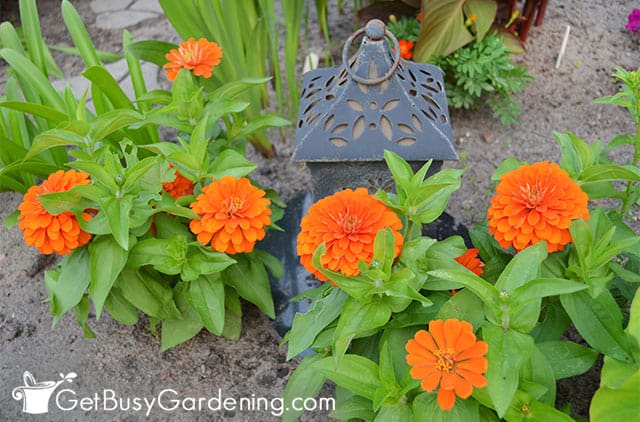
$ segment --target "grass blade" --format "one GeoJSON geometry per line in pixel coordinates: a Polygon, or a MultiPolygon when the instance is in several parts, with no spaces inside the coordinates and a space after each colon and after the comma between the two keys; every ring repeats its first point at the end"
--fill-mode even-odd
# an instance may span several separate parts
{"type": "Polygon", "coordinates": [[[62,13],[65,24],[81,56],[87,67],[97,66],[101,65],[101,63],[96,50],[88,32],[79,14],[72,4],[67,0],[63,0],[62,5],[62,13]]]}
{"type": "MultiPolygon", "coordinates": [[[[76,47],[72,47],[60,45],[52,45],[48,47],[52,50],[61,52],[66,54],[81,57],[80,50],[76,47]]],[[[101,50],[96,50],[97,55],[99,60],[106,62],[113,62],[122,59],[122,56],[117,54],[101,50]]]]}
{"type": "Polygon", "coordinates": [[[9,22],[3,22],[0,25],[0,43],[2,47],[14,50],[19,53],[26,57],[27,55],[25,51],[19,36],[16,31],[14,26],[9,22]]]}
{"type": "Polygon", "coordinates": [[[297,55],[300,31],[304,9],[304,0],[284,0],[282,4],[285,20],[285,40],[284,44],[285,52],[285,67],[287,79],[287,84],[289,92],[289,97],[291,101],[289,113],[290,117],[294,119],[298,108],[299,96],[298,83],[296,77],[297,55]]]}
{"type": "Polygon", "coordinates": [[[47,67],[45,62],[44,43],[41,31],[36,4],[35,0],[20,0],[19,5],[20,15],[25,41],[31,61],[38,67],[43,74],[47,75],[47,67]]]}
{"type": "Polygon", "coordinates": [[[53,87],[46,76],[32,63],[25,57],[18,52],[7,48],[0,49],[0,57],[4,58],[17,73],[39,94],[44,101],[45,105],[58,109],[64,109],[64,102],[58,93],[53,87]]]}
{"type": "MultiPolygon", "coordinates": [[[[133,103],[132,103],[113,76],[102,66],[92,66],[83,72],[82,75],[92,82],[94,86],[98,87],[110,101],[114,108],[119,108],[134,109],[133,103]]],[[[92,97],[95,103],[95,94],[92,97]]]]}

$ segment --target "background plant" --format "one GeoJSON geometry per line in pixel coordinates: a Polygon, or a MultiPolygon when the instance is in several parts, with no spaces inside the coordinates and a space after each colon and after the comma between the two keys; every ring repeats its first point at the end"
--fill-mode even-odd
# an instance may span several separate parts
{"type": "Polygon", "coordinates": [[[400,39],[416,41],[411,57],[415,61],[430,62],[440,66],[445,74],[446,89],[449,105],[455,108],[478,108],[486,103],[491,108],[493,115],[505,125],[517,124],[521,109],[511,96],[522,90],[532,79],[523,65],[514,65],[511,57],[512,49],[505,44],[505,37],[511,36],[491,28],[496,15],[496,5],[494,1],[461,1],[457,2],[425,1],[422,8],[424,19],[420,22],[413,18],[402,18],[389,24],[389,29],[400,39]]]}
{"type": "Polygon", "coordinates": [[[436,59],[433,63],[441,67],[445,74],[445,82],[448,102],[451,107],[458,108],[472,109],[477,108],[482,104],[487,104],[498,119],[505,125],[518,124],[521,111],[521,106],[514,100],[513,95],[521,91],[532,79],[524,66],[514,64],[510,54],[501,36],[496,31],[491,31],[484,37],[465,46],[448,56],[436,59]]]}
{"type": "MultiPolygon", "coordinates": [[[[589,220],[575,219],[569,226],[572,242],[559,252],[549,253],[545,242],[538,242],[517,253],[501,248],[483,223],[469,233],[485,264],[481,277],[455,260],[468,250],[462,239],[456,236],[439,241],[420,235],[420,225],[434,220],[441,213],[452,190],[458,186],[460,174],[439,173],[424,181],[424,168],[415,174],[398,156],[388,153],[384,156],[396,182],[396,194],[379,192],[377,197],[400,216],[404,224],[404,244],[400,257],[394,261],[390,230],[381,230],[375,238],[375,256],[369,265],[361,261],[359,275],[350,277],[321,268],[321,257],[326,251],[322,244],[314,255],[315,268],[339,287],[324,285],[303,295],[313,301],[307,314],[298,314],[287,337],[289,358],[309,348],[317,352],[304,358],[287,385],[284,398],[315,396],[327,378],[336,383],[336,410],[330,415],[337,419],[390,420],[521,420],[570,421],[569,409],[555,410],[556,380],[585,373],[602,353],[605,357],[601,386],[591,404],[592,418],[631,418],[639,412],[637,397],[639,355],[636,321],[640,237],[624,221],[639,207],[635,189],[640,178],[635,153],[630,163],[614,163],[606,153],[629,144],[637,152],[638,134],[620,135],[603,148],[599,141],[590,145],[571,134],[556,134],[562,150],[561,167],[592,200],[615,198],[621,207],[606,207],[592,201],[589,220]],[[469,321],[478,337],[488,344],[487,387],[474,389],[471,398],[456,401],[451,411],[442,411],[434,393],[425,392],[413,378],[405,361],[405,343],[431,321],[453,319],[469,321]],[[573,324],[589,346],[565,340],[561,335],[573,324]]],[[[637,123],[638,72],[618,70],[616,76],[622,83],[622,92],[602,100],[628,108],[637,123]]],[[[522,163],[510,158],[498,168],[493,178],[498,181],[504,173],[522,168],[522,163]]],[[[293,420],[298,414],[288,411],[284,420],[293,420]]]]}
{"type": "MultiPolygon", "coordinates": [[[[297,113],[300,82],[298,76],[298,52],[303,18],[308,12],[307,3],[303,0],[281,1],[280,5],[284,27],[284,40],[280,39],[280,18],[276,13],[275,0],[252,0],[244,2],[226,2],[219,0],[191,0],[179,2],[168,0],[161,0],[160,3],[169,21],[184,39],[192,37],[215,41],[222,46],[226,60],[219,66],[219,71],[209,83],[212,88],[231,81],[243,78],[263,78],[271,75],[277,101],[277,109],[280,114],[293,118],[297,113]],[[279,55],[279,49],[282,42],[284,49],[284,62],[279,55]]],[[[266,85],[261,85],[250,90],[242,98],[250,103],[246,111],[248,117],[253,118],[260,114],[261,110],[268,108],[269,94],[266,85]]],[[[317,0],[315,4],[320,27],[328,44],[329,36],[327,20],[327,11],[328,5],[326,0],[317,0]]],[[[268,156],[274,152],[263,132],[257,132],[249,138],[256,148],[268,156]]]]}

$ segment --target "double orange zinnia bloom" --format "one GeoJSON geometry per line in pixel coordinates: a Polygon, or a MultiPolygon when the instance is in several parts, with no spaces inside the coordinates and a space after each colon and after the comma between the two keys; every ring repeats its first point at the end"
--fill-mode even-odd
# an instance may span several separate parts
{"type": "Polygon", "coordinates": [[[589,219],[589,212],[587,207],[588,197],[571,177],[555,163],[540,162],[532,165],[524,165],[515,170],[503,174],[496,189],[496,194],[492,199],[487,215],[489,219],[489,231],[503,248],[508,248],[512,245],[517,252],[542,240],[546,240],[549,253],[560,250],[573,240],[568,229],[574,219],[589,219]]]}
{"type": "MultiPolygon", "coordinates": [[[[42,205],[37,196],[42,194],[67,191],[77,185],[90,184],[89,174],[72,170],[66,171],[60,170],[50,175],[41,185],[30,187],[18,208],[19,212],[19,226],[23,233],[23,237],[27,245],[37,247],[40,252],[44,254],[56,253],[61,255],[68,254],[73,250],[86,244],[90,241],[91,235],[81,229],[75,215],[71,212],[65,212],[55,215],[50,214],[42,205]]],[[[90,219],[90,214],[83,213],[83,218],[90,219]]]]}
{"type": "MultiPolygon", "coordinates": [[[[175,172],[175,177],[174,181],[170,182],[166,182],[162,184],[163,188],[172,198],[177,199],[183,196],[192,195],[194,191],[194,183],[181,174],[177,169],[175,172]]],[[[170,169],[171,168],[175,167],[171,164],[169,164],[170,169]]]]}
{"type": "Polygon", "coordinates": [[[483,268],[485,264],[478,257],[479,249],[475,248],[470,248],[462,255],[456,258],[454,260],[479,276],[483,274],[484,271],[483,268]]]}
{"type": "Polygon", "coordinates": [[[393,230],[395,240],[394,257],[398,256],[402,247],[403,239],[399,231],[403,226],[396,214],[375,198],[364,188],[354,190],[347,189],[320,200],[311,206],[308,213],[301,221],[301,231],[297,240],[297,251],[304,267],[322,281],[328,280],[314,266],[312,261],[313,253],[324,242],[326,246],[326,253],[322,258],[322,264],[324,268],[350,276],[359,275],[358,262],[365,261],[368,265],[373,258],[374,241],[378,231],[387,228],[393,230]]]}
{"type": "Polygon", "coordinates": [[[197,235],[197,240],[203,244],[210,244],[217,251],[230,254],[252,251],[257,241],[265,237],[265,227],[271,224],[271,211],[269,207],[271,201],[265,197],[265,192],[252,185],[249,179],[224,176],[219,180],[215,180],[209,185],[203,188],[202,192],[190,206],[202,219],[190,221],[190,230],[197,235]]]}
{"type": "Polygon", "coordinates": [[[179,44],[179,49],[173,49],[164,56],[169,62],[162,67],[167,69],[167,78],[172,81],[175,79],[180,69],[185,69],[192,70],[194,75],[206,78],[211,78],[213,69],[220,63],[222,56],[222,50],[217,43],[208,41],[204,38],[200,38],[197,42],[194,38],[190,38],[189,40],[179,44]]]}
{"type": "Polygon", "coordinates": [[[407,352],[406,361],[411,367],[410,374],[415,379],[421,380],[421,387],[428,392],[432,392],[439,386],[437,398],[439,407],[444,410],[452,409],[456,400],[456,396],[465,399],[471,395],[474,387],[481,388],[487,385],[487,381],[484,375],[489,363],[485,357],[489,346],[483,341],[477,341],[471,324],[457,319],[449,319],[445,321],[439,320],[433,320],[429,322],[429,331],[421,330],[416,333],[414,338],[409,340],[406,345],[407,352]]]}
{"type": "Polygon", "coordinates": [[[402,39],[398,41],[400,49],[400,56],[405,59],[411,59],[413,54],[414,42],[408,40],[402,39]]]}

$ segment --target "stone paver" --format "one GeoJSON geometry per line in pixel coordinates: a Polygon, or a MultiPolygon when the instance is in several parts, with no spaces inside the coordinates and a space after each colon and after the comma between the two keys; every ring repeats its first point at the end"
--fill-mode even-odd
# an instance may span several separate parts
{"type": "Polygon", "coordinates": [[[159,0],[138,0],[132,4],[129,8],[131,10],[137,10],[154,12],[159,14],[163,14],[163,11],[158,1],[159,0]]]}
{"type": "MultiPolygon", "coordinates": [[[[106,12],[111,12],[123,10],[127,8],[135,0],[95,0],[90,3],[91,10],[95,13],[100,14],[106,12]]],[[[155,1],[157,4],[157,0],[155,1]]]]}
{"type": "MultiPolygon", "coordinates": [[[[119,30],[135,25],[146,20],[158,18],[164,16],[158,0],[93,0],[90,4],[91,9],[96,15],[96,26],[106,29],[119,30]]],[[[93,110],[90,92],[91,83],[81,75],[52,82],[55,88],[62,91],[68,83],[76,98],[82,96],[85,91],[89,90],[87,97],[87,106],[93,110]]],[[[119,83],[129,98],[135,98],[131,81],[128,75],[128,68],[125,60],[119,60],[105,66],[109,72],[119,83]]],[[[160,71],[157,66],[149,63],[142,63],[142,70],[147,90],[159,89],[158,78],[160,71]]]]}
{"type": "Polygon", "coordinates": [[[123,11],[107,12],[98,14],[96,18],[96,26],[105,29],[122,29],[139,23],[145,20],[158,17],[158,14],[151,12],[127,10],[121,10],[123,11]]]}

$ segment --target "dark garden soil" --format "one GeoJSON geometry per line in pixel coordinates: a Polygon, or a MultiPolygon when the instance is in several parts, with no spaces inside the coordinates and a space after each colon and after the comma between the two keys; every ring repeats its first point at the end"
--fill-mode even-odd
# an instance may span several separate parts
{"type": "MultiPolygon", "coordinates": [[[[243,332],[240,341],[229,341],[202,333],[192,340],[166,352],[159,352],[159,340],[149,333],[147,322],[143,321],[132,327],[122,326],[106,316],[93,324],[97,340],[84,339],[72,316],[66,316],[52,329],[43,278],[43,272],[53,261],[24,246],[18,227],[8,230],[3,227],[0,231],[0,420],[23,420],[19,403],[11,398],[12,389],[21,384],[23,371],[30,370],[38,380],[58,379],[58,373],[76,372],[79,376],[72,385],[79,395],[89,395],[104,389],[113,389],[121,396],[151,397],[167,387],[175,390],[182,397],[210,397],[220,390],[225,397],[281,397],[288,377],[297,362],[285,362],[285,349],[277,347],[280,339],[268,320],[249,304],[244,304],[243,332]]],[[[625,112],[612,106],[590,104],[593,98],[614,93],[618,88],[610,76],[618,65],[632,70],[640,67],[640,36],[623,29],[628,14],[640,1],[584,0],[551,0],[543,26],[531,30],[525,54],[516,57],[517,61],[525,65],[535,79],[517,98],[523,109],[520,126],[504,127],[485,108],[473,111],[451,111],[451,118],[456,144],[461,160],[444,166],[466,169],[462,187],[453,197],[447,211],[468,226],[483,219],[491,196],[490,176],[501,161],[511,156],[531,162],[544,160],[559,161],[560,151],[551,132],[569,130],[586,139],[607,141],[617,134],[632,131],[632,126],[625,112]],[[566,54],[558,70],[554,66],[566,25],[572,26],[566,54]]],[[[278,190],[286,200],[309,187],[310,179],[305,168],[289,161],[292,139],[290,134],[285,142],[274,135],[278,156],[268,162],[254,153],[252,157],[260,161],[259,182],[278,190]]],[[[574,415],[587,416],[590,398],[598,385],[597,369],[584,375],[559,382],[558,405],[571,404],[574,415]]],[[[210,420],[264,421],[278,419],[267,412],[160,412],[156,410],[150,414],[153,420],[203,421],[210,420]]],[[[62,22],[58,0],[38,0],[44,36],[49,44],[70,44],[70,39],[62,22]]],[[[122,32],[98,29],[88,0],[72,0],[85,21],[98,49],[121,53],[122,32]]],[[[142,413],[72,412],[51,411],[46,418],[53,421],[92,420],[143,420],[142,413]]],[[[154,19],[129,28],[136,40],[147,38],[177,40],[175,33],[163,19],[154,19]]],[[[335,51],[353,28],[352,12],[339,15],[332,0],[329,20],[335,51]]],[[[21,199],[16,193],[0,193],[0,220],[15,210],[21,199]]],[[[303,42],[304,51],[322,52],[323,46],[312,14],[308,41],[303,42]]],[[[79,60],[55,53],[55,57],[66,75],[76,75],[84,69],[79,60]]],[[[11,0],[2,16],[16,16],[11,0]]],[[[309,415],[306,420],[328,420],[324,414],[309,415]]],[[[1,69],[0,81],[5,82],[5,72],[1,69]]],[[[332,394],[326,388],[322,395],[332,394]]],[[[639,227],[637,214],[634,227],[639,227]]]]}

